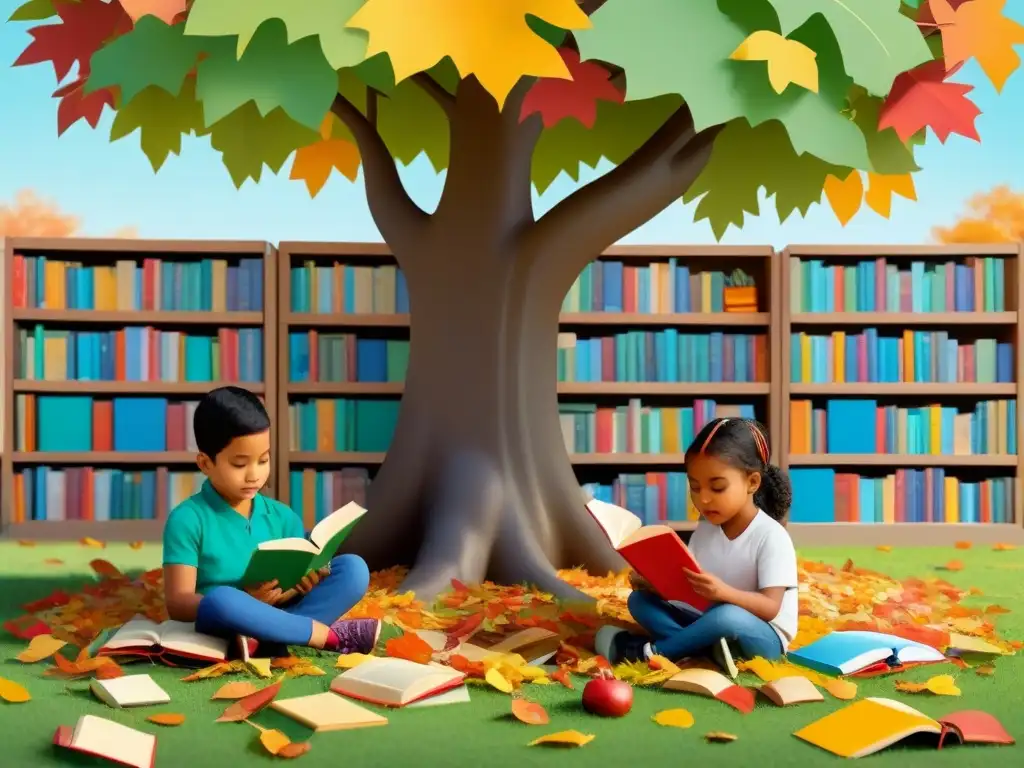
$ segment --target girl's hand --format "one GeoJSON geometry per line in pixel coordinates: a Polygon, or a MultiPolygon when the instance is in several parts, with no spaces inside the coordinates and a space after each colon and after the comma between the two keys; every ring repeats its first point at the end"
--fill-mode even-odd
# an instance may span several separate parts
{"type": "Polygon", "coordinates": [[[722,603],[729,602],[730,587],[717,577],[709,573],[700,573],[684,568],[684,574],[697,594],[712,602],[722,603]]]}
{"type": "Polygon", "coordinates": [[[265,582],[246,588],[246,592],[260,601],[269,605],[275,606],[288,600],[295,595],[295,590],[282,591],[279,587],[276,579],[271,581],[265,582]]]}
{"type": "Polygon", "coordinates": [[[326,576],[330,574],[330,566],[328,565],[316,571],[312,571],[306,574],[294,589],[297,594],[303,596],[307,594],[321,582],[326,576]]]}

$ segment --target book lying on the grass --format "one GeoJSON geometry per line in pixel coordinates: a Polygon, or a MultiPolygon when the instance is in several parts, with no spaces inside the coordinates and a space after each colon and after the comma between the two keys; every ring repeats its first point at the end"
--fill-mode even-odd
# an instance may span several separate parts
{"type": "Polygon", "coordinates": [[[355,502],[351,501],[318,522],[310,532],[308,539],[296,537],[277,539],[260,543],[250,556],[250,560],[241,581],[245,586],[276,580],[280,589],[287,591],[299,583],[306,574],[329,564],[344,541],[367,510],[355,502]]]}
{"type": "Polygon", "coordinates": [[[55,732],[53,742],[57,746],[87,755],[102,758],[118,764],[132,768],[152,768],[155,764],[157,740],[155,736],[97,716],[82,715],[75,726],[59,726],[55,732]]]}
{"type": "MultiPolygon", "coordinates": [[[[539,666],[548,662],[557,652],[561,644],[561,638],[556,632],[540,627],[531,627],[506,635],[488,632],[478,632],[468,641],[464,641],[452,652],[463,656],[471,661],[479,661],[496,654],[518,654],[530,665],[539,666]]],[[[434,630],[420,630],[416,633],[433,649],[436,655],[442,655],[448,638],[445,633],[434,630]]]]}
{"type": "Polygon", "coordinates": [[[93,679],[90,684],[90,689],[95,696],[111,707],[121,708],[162,704],[170,702],[170,696],[147,674],[138,674],[103,680],[93,679]]]}
{"type": "Polygon", "coordinates": [[[214,662],[223,661],[227,658],[230,644],[227,639],[206,635],[196,631],[194,624],[169,620],[161,623],[156,623],[142,616],[136,616],[117,630],[100,648],[96,655],[117,656],[134,656],[154,658],[173,666],[177,662],[214,662]]]}
{"type": "Polygon", "coordinates": [[[943,662],[947,659],[945,655],[933,647],[911,640],[888,634],[865,631],[835,631],[797,650],[790,651],[787,655],[789,662],[832,676],[849,675],[893,668],[943,662]]]}
{"type": "Polygon", "coordinates": [[[790,706],[803,703],[824,701],[824,697],[815,685],[807,678],[797,675],[791,675],[764,684],[758,690],[763,695],[778,706],[790,706]]]}
{"type": "Polygon", "coordinates": [[[612,546],[632,567],[665,600],[680,601],[699,611],[705,611],[710,605],[709,601],[696,593],[684,573],[684,569],[700,572],[698,563],[683,541],[672,528],[664,525],[643,525],[639,517],[622,507],[592,498],[586,505],[591,515],[601,527],[612,546]]]}
{"type": "Polygon", "coordinates": [[[454,704],[469,703],[471,700],[468,686],[461,685],[438,694],[409,703],[406,708],[416,708],[440,706],[454,704]]]}
{"type": "Polygon", "coordinates": [[[803,740],[841,757],[858,758],[872,754],[916,734],[932,734],[936,736],[938,749],[942,747],[949,734],[962,744],[989,744],[1012,745],[1015,741],[992,715],[977,711],[967,711],[952,713],[935,720],[901,702],[885,698],[865,698],[821,718],[793,734],[803,740]]]}
{"type": "Polygon", "coordinates": [[[330,689],[336,693],[383,706],[402,707],[422,699],[437,695],[464,684],[465,675],[461,672],[435,663],[421,664],[403,659],[375,657],[341,674],[332,681],[330,689]]]}
{"type": "Polygon", "coordinates": [[[683,669],[664,683],[663,690],[685,692],[714,698],[746,714],[752,711],[755,705],[755,695],[753,691],[737,684],[717,671],[699,668],[683,669]]]}
{"type": "Polygon", "coordinates": [[[952,656],[979,655],[1007,655],[1006,651],[982,638],[956,633],[949,633],[949,644],[946,651],[947,655],[952,656]]]}
{"type": "Polygon", "coordinates": [[[329,691],[322,693],[271,701],[271,708],[291,718],[316,732],[345,730],[384,725],[388,723],[388,718],[329,691]]]}

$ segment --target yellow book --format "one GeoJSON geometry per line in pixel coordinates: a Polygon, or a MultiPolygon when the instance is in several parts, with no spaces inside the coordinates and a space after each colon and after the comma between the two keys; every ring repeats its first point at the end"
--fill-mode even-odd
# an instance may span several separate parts
{"type": "Polygon", "coordinates": [[[942,441],[942,430],[941,407],[937,405],[933,405],[928,407],[929,423],[929,453],[933,455],[940,455],[942,451],[941,443],[942,441]]]}
{"type": "Polygon", "coordinates": [[[800,342],[801,383],[812,383],[812,340],[808,335],[802,333],[799,338],[800,342]]]}
{"type": "Polygon", "coordinates": [[[940,723],[895,700],[878,698],[866,698],[836,711],[806,726],[794,734],[799,738],[834,754],[846,758],[859,758],[872,754],[915,734],[928,733],[939,735],[943,729],[940,723]]]}
{"type": "Polygon", "coordinates": [[[845,383],[845,331],[835,331],[832,335],[832,340],[834,371],[834,383],[845,383]]]}
{"type": "Polygon", "coordinates": [[[882,522],[891,524],[895,522],[895,476],[891,475],[887,475],[883,480],[883,515],[882,522]]]}
{"type": "Polygon", "coordinates": [[[950,523],[958,523],[960,519],[959,512],[959,482],[956,477],[946,476],[944,480],[945,522],[950,523]]]}
{"type": "Polygon", "coordinates": [[[902,380],[907,383],[911,383],[915,382],[914,336],[915,331],[908,329],[903,332],[903,361],[904,367],[902,380]]]}
{"type": "Polygon", "coordinates": [[[679,421],[677,417],[677,409],[670,409],[666,408],[661,410],[661,430],[663,449],[664,453],[679,453],[683,452],[683,448],[680,444],[679,425],[679,421]]]}

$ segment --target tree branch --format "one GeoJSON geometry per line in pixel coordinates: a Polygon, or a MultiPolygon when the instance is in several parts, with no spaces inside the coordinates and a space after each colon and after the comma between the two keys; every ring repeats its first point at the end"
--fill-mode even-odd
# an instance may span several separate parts
{"type": "Polygon", "coordinates": [[[437,82],[432,76],[425,72],[421,72],[413,75],[411,79],[433,99],[446,114],[451,119],[454,109],[455,101],[455,97],[437,82]]]}
{"type": "Polygon", "coordinates": [[[576,0],[580,6],[581,10],[589,16],[591,15],[599,9],[605,4],[606,0],[576,0]]]}
{"type": "Polygon", "coordinates": [[[375,222],[385,241],[396,250],[406,250],[405,244],[414,248],[430,217],[409,196],[399,176],[397,165],[377,129],[377,92],[367,90],[367,110],[365,115],[350,101],[340,94],[336,95],[330,110],[347,126],[356,141],[362,161],[368,206],[375,222]]]}

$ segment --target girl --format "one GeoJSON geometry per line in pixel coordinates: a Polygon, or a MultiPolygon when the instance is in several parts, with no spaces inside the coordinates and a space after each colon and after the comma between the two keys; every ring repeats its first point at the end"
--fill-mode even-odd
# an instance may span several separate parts
{"type": "Polygon", "coordinates": [[[702,572],[683,571],[696,592],[714,604],[703,614],[686,604],[664,601],[637,578],[628,601],[629,612],[647,635],[632,634],[613,626],[602,627],[595,639],[596,651],[613,663],[628,660],[645,660],[656,654],[675,660],[706,652],[735,677],[729,643],[734,643],[744,657],[774,659],[784,654],[797,631],[798,609],[796,554],[791,540],[782,523],[791,503],[791,486],[785,474],[770,462],[767,432],[755,421],[738,418],[718,418],[705,425],[688,449],[685,458],[691,498],[701,517],[688,545],[702,572]]]}

